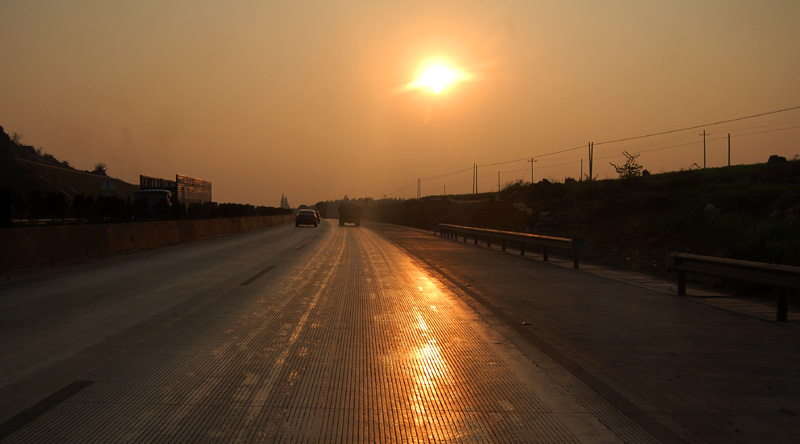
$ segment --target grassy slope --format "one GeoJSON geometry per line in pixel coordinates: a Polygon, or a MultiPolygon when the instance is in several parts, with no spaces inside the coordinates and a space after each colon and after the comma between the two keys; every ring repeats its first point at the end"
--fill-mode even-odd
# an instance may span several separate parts
{"type": "Polygon", "coordinates": [[[670,250],[740,259],[800,266],[800,161],[782,163],[750,165],[659,174],[630,180],[605,180],[589,182],[545,183],[512,186],[495,195],[484,195],[482,199],[467,201],[438,197],[404,201],[378,201],[371,204],[365,214],[365,218],[429,229],[441,222],[570,237],[587,237],[590,248],[588,259],[601,263],[663,275],[665,255],[670,250]]]}
{"type": "MultiPolygon", "coordinates": [[[[86,196],[97,196],[104,195],[106,191],[100,188],[107,177],[70,167],[67,162],[61,162],[51,155],[12,140],[0,127],[0,188],[20,196],[26,196],[34,190],[39,190],[44,193],[59,192],[71,199],[77,194],[82,194],[86,196]]],[[[138,185],[130,184],[118,179],[111,179],[114,187],[110,194],[124,199],[132,195],[138,189],[138,185]]]]}
{"type": "MultiPolygon", "coordinates": [[[[36,180],[39,188],[49,191],[58,191],[71,198],[77,194],[83,194],[87,196],[98,196],[106,194],[101,188],[107,177],[87,172],[34,162],[21,159],[17,159],[18,163],[24,166],[36,180]]],[[[108,194],[122,198],[132,197],[139,187],[121,180],[112,178],[111,181],[114,188],[108,194]]]]}

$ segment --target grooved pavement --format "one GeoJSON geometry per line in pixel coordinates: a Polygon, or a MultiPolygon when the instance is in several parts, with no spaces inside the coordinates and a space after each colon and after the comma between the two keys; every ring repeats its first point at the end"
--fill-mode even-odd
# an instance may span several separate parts
{"type": "Polygon", "coordinates": [[[506,324],[460,297],[390,243],[370,230],[334,226],[326,222],[318,230],[286,227],[114,260],[106,264],[68,268],[43,278],[22,279],[0,286],[0,362],[0,441],[20,443],[65,442],[320,442],[432,442],[499,443],[657,442],[650,434],[547,356],[523,341],[506,324]]]}
{"type": "Polygon", "coordinates": [[[790,313],[790,323],[774,322],[775,310],[720,294],[690,288],[689,293],[695,297],[679,297],[674,294],[674,284],[647,277],[582,264],[582,270],[571,270],[571,264],[546,263],[449,239],[431,239],[431,233],[388,225],[375,225],[370,227],[410,253],[427,270],[485,310],[515,329],[520,336],[546,354],[650,434],[663,442],[796,443],[800,435],[800,338],[796,311],[790,313]]]}

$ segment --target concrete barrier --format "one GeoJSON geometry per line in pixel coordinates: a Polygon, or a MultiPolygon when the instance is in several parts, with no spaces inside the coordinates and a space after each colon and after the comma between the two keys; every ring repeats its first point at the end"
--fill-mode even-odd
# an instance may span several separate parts
{"type": "Polygon", "coordinates": [[[293,219],[293,215],[278,215],[237,218],[146,222],[111,224],[51,226],[0,229],[0,273],[63,264],[74,263],[116,254],[156,248],[168,245],[207,239],[260,229],[288,222],[293,219]]]}

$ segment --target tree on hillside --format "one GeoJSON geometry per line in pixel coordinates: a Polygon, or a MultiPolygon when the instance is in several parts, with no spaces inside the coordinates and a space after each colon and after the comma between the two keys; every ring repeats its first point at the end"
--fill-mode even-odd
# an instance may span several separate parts
{"type": "Polygon", "coordinates": [[[624,179],[629,178],[637,177],[642,175],[643,166],[636,161],[640,154],[631,154],[626,151],[623,151],[623,155],[627,158],[625,164],[621,165],[617,165],[611,162],[609,162],[615,169],[620,178],[624,179]]]}
{"type": "Polygon", "coordinates": [[[107,175],[107,165],[103,162],[99,162],[94,165],[94,168],[92,172],[93,174],[102,175],[107,175]]]}

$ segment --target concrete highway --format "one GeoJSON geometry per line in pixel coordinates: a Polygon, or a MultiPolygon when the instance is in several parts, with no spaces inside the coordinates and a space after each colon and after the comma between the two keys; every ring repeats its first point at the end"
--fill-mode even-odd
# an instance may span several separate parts
{"type": "Polygon", "coordinates": [[[549,443],[790,442],[800,435],[799,328],[746,317],[584,272],[434,237],[431,233],[391,226],[341,227],[325,219],[318,228],[283,225],[251,233],[17,275],[0,283],[0,442],[202,442],[371,443],[378,442],[549,443]]]}

